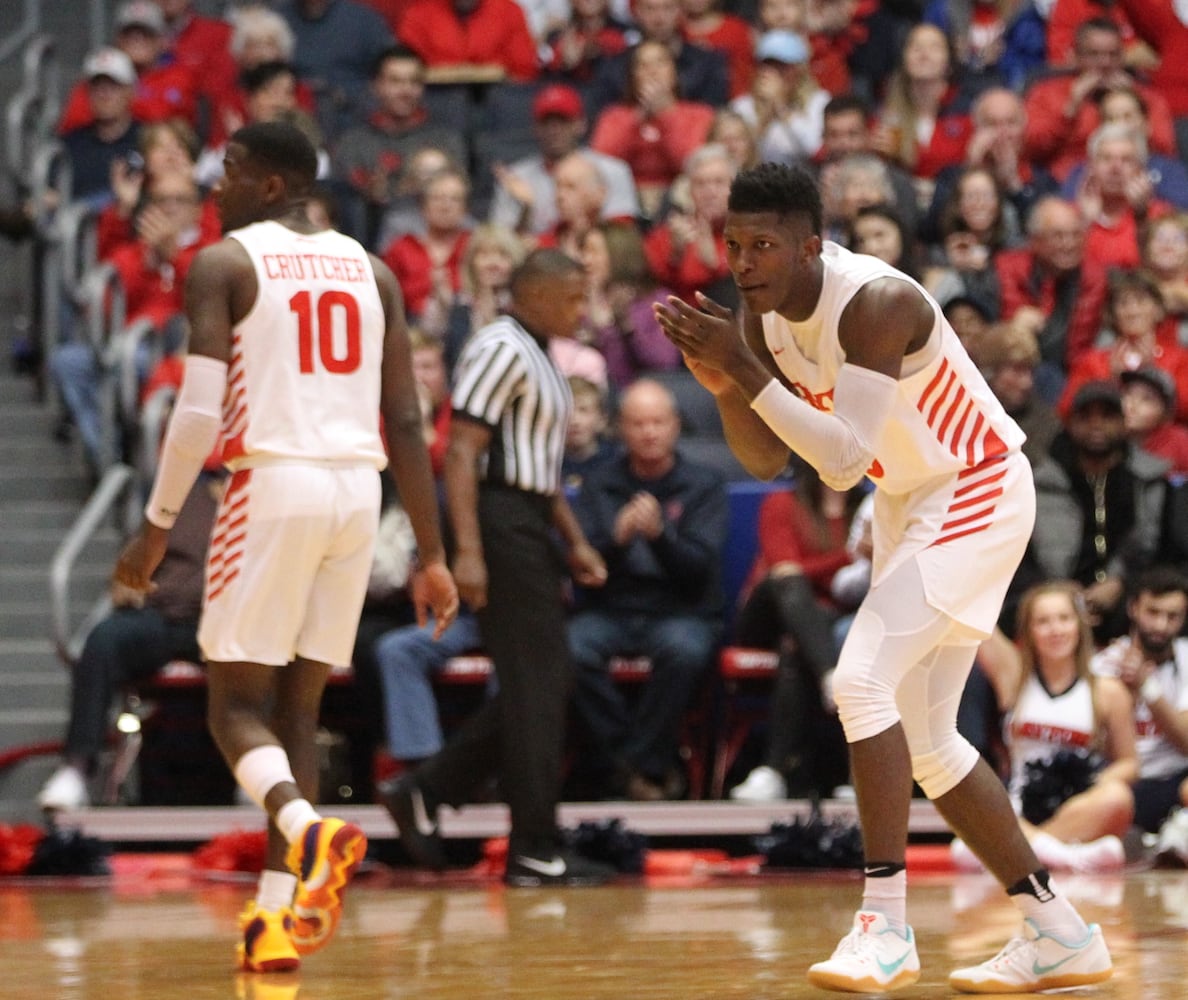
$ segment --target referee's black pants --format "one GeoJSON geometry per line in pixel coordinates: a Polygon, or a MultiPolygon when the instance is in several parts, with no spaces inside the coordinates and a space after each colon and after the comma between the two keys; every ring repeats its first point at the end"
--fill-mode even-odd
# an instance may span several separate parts
{"type": "Polygon", "coordinates": [[[551,532],[553,499],[508,488],[480,486],[478,502],[479,521],[488,576],[487,606],[477,615],[484,647],[493,662],[499,689],[417,773],[417,779],[430,797],[456,806],[466,803],[478,786],[496,774],[511,815],[510,852],[540,855],[556,849],[556,807],[559,794],[566,713],[571,680],[562,587],[564,567],[551,532]]]}

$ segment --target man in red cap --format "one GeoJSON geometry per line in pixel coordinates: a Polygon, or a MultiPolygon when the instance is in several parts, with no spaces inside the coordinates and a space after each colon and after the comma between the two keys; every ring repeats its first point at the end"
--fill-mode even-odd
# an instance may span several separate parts
{"type": "Polygon", "coordinates": [[[622,160],[591,150],[583,145],[588,123],[581,97],[573,88],[563,85],[549,85],[539,91],[534,99],[532,109],[535,136],[539,152],[508,165],[496,164],[494,170],[497,186],[490,212],[490,221],[524,233],[538,235],[554,228],[558,222],[555,198],[554,170],[559,162],[574,152],[579,152],[597,167],[607,191],[603,209],[604,218],[633,218],[639,215],[638,197],[630,168],[622,160]]]}

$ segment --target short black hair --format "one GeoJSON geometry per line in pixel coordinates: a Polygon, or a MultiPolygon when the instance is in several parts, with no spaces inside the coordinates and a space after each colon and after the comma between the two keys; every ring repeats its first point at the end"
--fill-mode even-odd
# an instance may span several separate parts
{"type": "Polygon", "coordinates": [[[822,227],[822,206],[820,193],[814,177],[803,167],[766,162],[738,172],[731,186],[728,203],[728,211],[738,213],[774,213],[780,216],[799,215],[807,217],[811,224],[813,233],[820,234],[822,227]]]}
{"type": "Polygon", "coordinates": [[[1141,594],[1148,593],[1155,597],[1162,597],[1168,594],[1178,592],[1188,595],[1188,579],[1177,568],[1164,564],[1150,567],[1138,573],[1129,579],[1127,588],[1129,600],[1137,599],[1141,594]]]}
{"type": "Polygon", "coordinates": [[[419,70],[423,76],[425,65],[423,58],[414,50],[406,46],[397,44],[387,47],[375,58],[372,64],[370,79],[374,80],[378,78],[389,60],[395,60],[412,61],[418,64],[419,70]]]}
{"type": "Polygon", "coordinates": [[[509,288],[514,298],[523,284],[543,279],[561,277],[576,272],[584,273],[584,268],[581,263],[558,249],[545,248],[533,251],[515,269],[510,277],[509,288]]]}
{"type": "Polygon", "coordinates": [[[238,129],[228,140],[244,147],[252,160],[283,176],[294,194],[307,194],[314,184],[318,167],[317,151],[308,137],[296,126],[287,122],[256,122],[238,129]]]}
{"type": "Polygon", "coordinates": [[[828,101],[823,110],[823,117],[827,117],[852,112],[860,113],[864,121],[868,121],[872,115],[872,111],[870,103],[860,95],[852,92],[848,92],[834,96],[828,101]]]}
{"type": "Polygon", "coordinates": [[[243,71],[240,78],[241,85],[248,94],[255,94],[279,77],[288,75],[296,78],[296,71],[290,63],[280,60],[270,60],[258,64],[243,71]]]}

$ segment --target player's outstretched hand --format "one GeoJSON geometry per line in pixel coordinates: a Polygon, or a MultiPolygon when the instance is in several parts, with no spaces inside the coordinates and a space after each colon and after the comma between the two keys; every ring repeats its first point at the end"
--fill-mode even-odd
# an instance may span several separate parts
{"type": "Polygon", "coordinates": [[[742,344],[737,321],[732,311],[698,292],[694,306],[675,296],[669,296],[666,303],[654,304],[655,315],[664,333],[682,353],[687,366],[702,385],[715,394],[719,394],[729,388],[731,380],[726,372],[742,344]]]}
{"type": "Polygon", "coordinates": [[[112,582],[145,595],[155,589],[152,577],[163,558],[166,550],[169,534],[168,530],[157,526],[146,520],[138,531],[128,541],[121,552],[112,575],[112,582]]]}
{"type": "Polygon", "coordinates": [[[434,614],[434,640],[438,639],[456,618],[459,606],[458,592],[453,578],[449,570],[443,562],[431,562],[417,568],[412,581],[412,594],[418,625],[423,627],[427,623],[429,610],[434,614]]]}

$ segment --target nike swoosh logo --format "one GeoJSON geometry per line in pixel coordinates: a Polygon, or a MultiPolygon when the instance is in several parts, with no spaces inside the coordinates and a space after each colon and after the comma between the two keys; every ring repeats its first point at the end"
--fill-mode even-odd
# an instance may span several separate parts
{"type": "Polygon", "coordinates": [[[1068,962],[1077,957],[1078,953],[1074,953],[1051,965],[1043,965],[1037,960],[1033,962],[1033,973],[1038,976],[1042,977],[1058,969],[1068,962]]]}
{"type": "Polygon", "coordinates": [[[546,862],[538,859],[524,856],[517,856],[516,861],[521,866],[544,876],[557,878],[563,876],[566,871],[566,864],[564,860],[558,857],[546,862]]]}
{"type": "Polygon", "coordinates": [[[437,830],[437,826],[428,815],[424,803],[423,798],[419,790],[414,790],[411,797],[413,806],[414,824],[418,832],[424,836],[433,836],[437,830]]]}
{"type": "Polygon", "coordinates": [[[880,968],[884,974],[889,975],[899,970],[909,956],[910,951],[900,956],[897,960],[891,963],[886,963],[879,959],[877,960],[880,968]]]}

